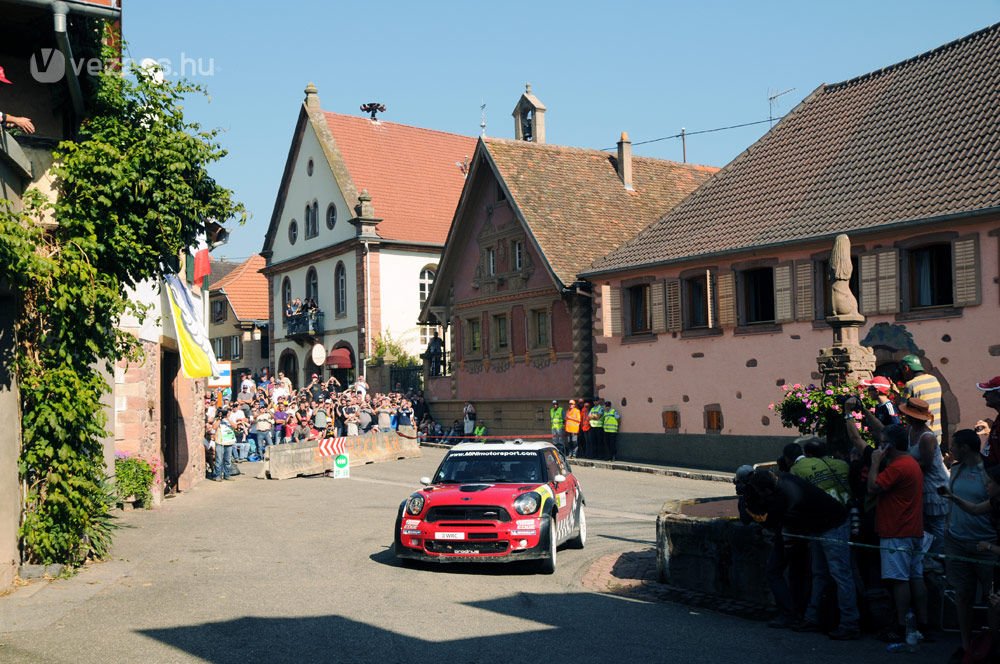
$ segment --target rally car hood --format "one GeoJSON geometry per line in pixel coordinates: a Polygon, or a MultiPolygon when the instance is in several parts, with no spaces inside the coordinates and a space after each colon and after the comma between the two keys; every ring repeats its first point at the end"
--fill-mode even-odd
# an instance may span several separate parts
{"type": "Polygon", "coordinates": [[[424,494],[426,500],[429,505],[456,504],[483,505],[510,504],[517,496],[529,491],[543,491],[549,487],[543,483],[515,484],[469,483],[467,484],[440,484],[430,485],[424,488],[419,492],[424,494]]]}

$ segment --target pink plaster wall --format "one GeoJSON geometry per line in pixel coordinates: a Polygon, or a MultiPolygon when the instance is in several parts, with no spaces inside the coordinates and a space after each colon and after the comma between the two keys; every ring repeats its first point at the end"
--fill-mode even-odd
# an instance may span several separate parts
{"type": "MultiPolygon", "coordinates": [[[[811,322],[784,323],[779,333],[736,336],[730,328],[718,337],[683,339],[667,332],[648,342],[622,342],[621,337],[596,337],[599,395],[622,405],[622,432],[663,433],[662,411],[677,410],[682,418],[679,433],[704,433],[704,411],[707,404],[720,404],[724,418],[724,434],[759,435],[793,435],[767,407],[781,398],[780,383],[818,382],[816,358],[820,348],[831,345],[832,335],[830,329],[814,329],[811,322]]],[[[949,414],[958,428],[971,427],[978,418],[996,413],[986,410],[975,383],[1000,374],[1000,302],[998,237],[987,234],[999,225],[995,222],[962,228],[962,234],[980,231],[980,246],[982,305],[963,308],[961,317],[920,321],[896,321],[894,315],[870,316],[861,332],[862,340],[873,324],[881,322],[904,325],[924,354],[930,369],[954,395],[958,412],[949,414]]],[[[782,252],[759,254],[754,258],[803,259],[830,246],[816,244],[782,252]]],[[[661,278],[678,276],[679,272],[698,265],[688,264],[668,269],[643,273],[661,278]]],[[[889,247],[896,238],[862,239],[867,249],[879,244],[889,247]]],[[[621,278],[637,276],[633,273],[598,283],[620,284],[621,278]]],[[[600,306],[596,303],[596,329],[602,329],[600,306]]],[[[720,269],[727,268],[731,261],[712,262],[720,269]]],[[[746,254],[731,260],[747,260],[746,254]]]]}

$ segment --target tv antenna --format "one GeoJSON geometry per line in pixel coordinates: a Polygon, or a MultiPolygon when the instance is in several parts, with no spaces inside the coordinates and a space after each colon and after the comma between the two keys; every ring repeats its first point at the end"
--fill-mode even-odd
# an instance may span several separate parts
{"type": "Polygon", "coordinates": [[[776,100],[780,97],[794,91],[796,88],[793,87],[780,92],[771,92],[768,97],[769,109],[769,127],[773,127],[774,119],[774,108],[776,100]]]}
{"type": "Polygon", "coordinates": [[[487,120],[486,119],[486,105],[484,101],[480,106],[481,114],[481,121],[480,125],[481,131],[481,136],[485,137],[486,133],[487,120]]]}

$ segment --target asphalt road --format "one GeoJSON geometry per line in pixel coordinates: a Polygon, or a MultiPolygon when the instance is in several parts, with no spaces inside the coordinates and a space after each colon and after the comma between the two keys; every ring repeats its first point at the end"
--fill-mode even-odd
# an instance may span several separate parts
{"type": "MultiPolygon", "coordinates": [[[[811,662],[880,661],[887,656],[875,640],[836,644],[818,635],[769,630],[765,624],[664,603],[641,602],[593,592],[581,586],[581,578],[596,560],[611,553],[644,550],[654,545],[656,515],[665,499],[726,495],[728,484],[591,468],[577,468],[588,502],[588,548],[560,551],[558,571],[552,576],[538,575],[529,565],[400,566],[391,554],[392,528],[398,503],[418,486],[418,478],[432,473],[444,452],[425,448],[423,458],[353,468],[351,479],[304,478],[268,482],[245,475],[234,482],[205,483],[154,511],[123,514],[113,560],[88,567],[72,579],[34,583],[0,599],[0,662],[208,662],[227,664],[254,662],[538,662],[811,662]]],[[[942,661],[939,648],[905,657],[906,661],[942,661]]]]}

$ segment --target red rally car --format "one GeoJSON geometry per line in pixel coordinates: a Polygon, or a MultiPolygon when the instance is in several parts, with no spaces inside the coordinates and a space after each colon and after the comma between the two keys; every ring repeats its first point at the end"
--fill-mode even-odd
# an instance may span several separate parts
{"type": "Polygon", "coordinates": [[[420,479],[425,486],[401,503],[394,530],[394,551],[397,558],[441,562],[507,562],[523,560],[537,560],[543,573],[555,572],[558,546],[567,543],[576,548],[583,548],[586,541],[585,501],[578,481],[563,455],[550,442],[512,441],[461,443],[449,450],[433,477],[420,479]]]}

